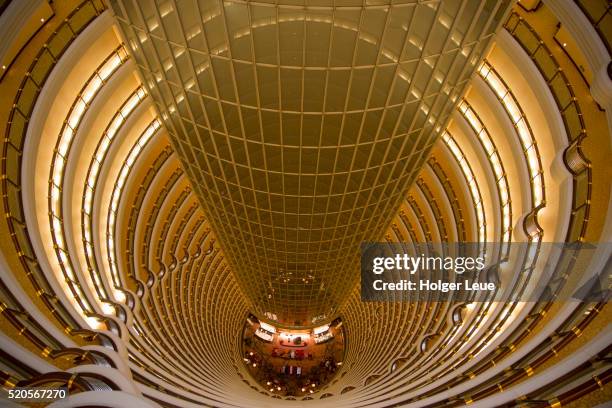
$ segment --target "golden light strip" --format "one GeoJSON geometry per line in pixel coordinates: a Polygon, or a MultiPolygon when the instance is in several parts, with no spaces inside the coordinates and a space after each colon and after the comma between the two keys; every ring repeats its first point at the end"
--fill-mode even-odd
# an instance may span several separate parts
{"type": "MultiPolygon", "coordinates": [[[[156,131],[162,126],[159,120],[155,118],[147,127],[136,142],[132,148],[118,175],[112,194],[111,203],[107,217],[107,244],[109,263],[112,272],[113,280],[116,280],[115,287],[120,289],[121,285],[118,272],[118,266],[115,251],[115,230],[118,205],[126,180],[133,165],[149,140],[154,136],[156,131]]],[[[140,327],[139,317],[135,314],[133,324],[131,327],[138,336],[142,339],[151,347],[156,350],[157,349],[147,336],[143,336],[143,331],[140,327]]],[[[114,294],[117,300],[123,302],[125,301],[125,294],[117,289],[114,294]]],[[[134,359],[137,357],[128,349],[129,356],[134,359]]]]}
{"type": "Polygon", "coordinates": [[[107,246],[110,268],[116,286],[120,288],[120,283],[116,253],[115,238],[115,231],[117,216],[117,211],[119,207],[119,203],[129,172],[136,161],[139,155],[148,142],[155,134],[157,130],[161,127],[161,123],[158,119],[154,119],[140,136],[138,140],[132,148],[119,173],[112,193],[110,206],[107,216],[107,246]]]}
{"type": "MultiPolygon", "coordinates": [[[[540,157],[537,145],[526,117],[516,99],[500,76],[488,62],[484,61],[477,71],[498,97],[516,129],[522,146],[525,159],[530,177],[531,195],[533,208],[538,208],[545,205],[545,188],[543,178],[543,174],[540,157]]],[[[537,238],[542,232],[536,230],[532,234],[530,238],[537,238]]]]}
{"type": "MultiPolygon", "coordinates": [[[[484,61],[477,71],[497,96],[516,129],[521,143],[530,178],[532,205],[534,209],[544,206],[544,187],[540,157],[536,143],[525,115],[516,99],[502,79],[490,64],[484,61]]],[[[500,320],[502,324],[496,332],[488,339],[480,343],[482,347],[475,355],[477,355],[498,337],[508,325],[512,323],[525,305],[523,301],[506,305],[500,313],[500,320]]],[[[530,246],[526,259],[527,268],[532,267],[536,262],[537,247],[530,246]]],[[[529,236],[530,242],[538,242],[543,232],[539,228],[529,236]]]]}
{"type": "Polygon", "coordinates": [[[484,243],[486,242],[486,229],[485,216],[482,199],[478,185],[471,168],[466,158],[456,142],[450,134],[446,130],[442,135],[443,140],[459,165],[466,181],[469,187],[470,192],[475,208],[478,232],[478,238],[479,242],[484,243]]]}
{"type": "MultiPolygon", "coordinates": [[[[72,105],[62,129],[59,140],[56,146],[53,157],[49,183],[49,214],[51,233],[54,242],[59,265],[64,277],[56,276],[77,311],[87,322],[93,328],[99,328],[99,321],[90,315],[94,311],[83,291],[73,270],[66,245],[62,219],[62,188],[64,180],[65,168],[72,143],[82,119],[91,102],[98,93],[107,79],[127,60],[128,55],[121,45],[109,55],[90,77],[72,105]]],[[[88,282],[93,292],[93,282],[88,282]]]]}
{"type": "Polygon", "coordinates": [[[511,220],[512,222],[511,210],[510,195],[506,176],[501,159],[493,142],[491,137],[478,116],[464,98],[459,104],[458,108],[470,125],[476,134],[487,155],[490,164],[495,176],[496,180],[501,207],[502,223],[502,242],[509,242],[511,234],[511,220]]]}
{"type": "MultiPolygon", "coordinates": [[[[118,131],[131,113],[147,95],[142,87],[138,87],[128,98],[113,118],[102,136],[93,157],[88,173],[84,189],[85,193],[84,195],[82,209],[83,219],[82,226],[83,240],[86,251],[88,265],[92,273],[101,301],[108,298],[108,296],[100,280],[100,271],[97,270],[93,244],[93,238],[91,229],[92,225],[93,199],[94,194],[97,184],[100,170],[104,161],[109,148],[118,131]]],[[[123,302],[124,297],[123,293],[113,289],[114,298],[123,302]]],[[[114,275],[106,276],[108,282],[113,282],[115,287],[119,286],[119,282],[114,275]]],[[[111,306],[103,302],[103,309],[107,314],[113,310],[111,306]]]]}
{"type": "MultiPolygon", "coordinates": [[[[511,238],[511,213],[510,194],[506,175],[499,155],[491,137],[478,116],[464,98],[459,104],[458,108],[476,134],[486,154],[496,179],[496,184],[501,206],[502,225],[501,232],[501,243],[509,243],[511,238]]],[[[473,327],[471,332],[468,336],[472,338],[491,317],[490,313],[485,313],[480,322],[473,327]]],[[[479,342],[475,347],[482,346],[475,355],[484,350],[488,342],[486,339],[479,342]]],[[[467,305],[469,311],[473,311],[476,305],[472,303],[467,305]]],[[[487,302],[486,310],[488,310],[492,303],[487,302]]],[[[501,253],[505,253],[510,249],[506,245],[506,250],[501,253]]]]}
{"type": "MultiPolygon", "coordinates": [[[[481,142],[486,151],[498,181],[498,190],[500,194],[500,198],[506,205],[506,211],[502,208],[502,215],[510,214],[509,202],[510,198],[507,189],[507,183],[502,183],[500,187],[499,179],[505,180],[505,175],[501,161],[489,136],[486,130],[476,115],[466,103],[461,102],[459,108],[462,112],[474,130],[478,135],[481,142]],[[506,194],[502,194],[501,187],[506,186],[506,194]]],[[[459,163],[470,190],[475,205],[479,231],[479,242],[486,242],[486,233],[484,212],[477,182],[469,165],[465,157],[456,142],[448,132],[443,132],[442,137],[455,158],[459,163]]],[[[473,337],[485,323],[488,319],[487,315],[482,320],[472,327],[471,333],[467,337],[473,337]]],[[[510,240],[509,229],[509,216],[504,223],[504,229],[502,232],[502,239],[506,242],[510,240]]],[[[469,311],[473,311],[476,305],[472,303],[467,305],[469,311]]],[[[475,354],[477,354],[485,348],[483,347],[475,354]]],[[[491,304],[487,302],[487,310],[491,304]]],[[[451,341],[455,336],[453,334],[451,341]]]]}
{"type": "MultiPolygon", "coordinates": [[[[461,149],[448,131],[443,131],[442,136],[443,140],[459,165],[466,181],[474,204],[477,222],[478,234],[478,241],[484,245],[487,241],[486,222],[481,193],[473,172],[466,158],[461,149]]],[[[485,321],[487,321],[482,319],[470,327],[471,331],[466,336],[471,337],[476,334],[485,321]]],[[[475,307],[475,303],[469,303],[467,306],[468,311],[473,311],[475,307]]],[[[452,342],[459,332],[458,329],[447,341],[452,342]]],[[[489,308],[490,304],[488,302],[486,308],[489,308]]]]}
{"type": "MultiPolygon", "coordinates": [[[[516,129],[522,146],[526,164],[529,172],[532,202],[533,208],[538,208],[544,205],[544,187],[540,157],[536,143],[526,118],[516,99],[504,82],[491,65],[484,61],[477,71],[497,96],[516,129]]],[[[464,115],[474,130],[478,133],[482,143],[490,158],[498,153],[493,146],[486,143],[480,136],[485,133],[490,138],[487,131],[477,131],[482,124],[469,105],[465,104],[464,115]]],[[[500,313],[501,328],[507,327],[516,317],[524,307],[524,302],[507,304],[500,313]]],[[[503,330],[499,330],[490,337],[480,342],[480,349],[475,355],[481,352],[501,334],[503,330]]],[[[536,261],[537,247],[531,247],[526,257],[527,268],[532,267],[536,261]]],[[[531,242],[536,242],[540,239],[542,231],[538,229],[528,236],[531,242]]],[[[507,186],[507,183],[499,183],[499,176],[504,167],[497,169],[493,166],[498,182],[498,186],[507,186]]]]}

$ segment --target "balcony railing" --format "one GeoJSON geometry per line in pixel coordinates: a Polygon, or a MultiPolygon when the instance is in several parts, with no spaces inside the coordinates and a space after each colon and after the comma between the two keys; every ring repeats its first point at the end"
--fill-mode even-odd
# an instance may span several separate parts
{"type": "Polygon", "coordinates": [[[585,235],[589,217],[592,180],[590,165],[581,150],[581,142],[586,136],[586,129],[580,108],[571,85],[557,61],[543,41],[532,27],[521,17],[516,13],[512,13],[504,26],[530,57],[540,72],[548,86],[554,98],[563,121],[570,144],[565,156],[566,167],[574,173],[573,188],[574,193],[572,205],[572,214],[570,220],[570,226],[567,237],[567,242],[582,241],[585,235]],[[577,173],[573,172],[570,162],[575,161],[572,157],[568,156],[568,152],[578,156],[587,164],[577,173]]]}
{"type": "Polygon", "coordinates": [[[23,151],[29,120],[38,97],[46,81],[57,62],[69,46],[84,29],[99,15],[106,9],[100,0],[87,0],[77,7],[55,31],[35,58],[19,88],[10,114],[6,132],[6,140],[2,154],[2,163],[3,203],[10,232],[23,266],[31,280],[35,289],[43,301],[69,333],[81,328],[72,316],[56,298],[53,290],[36,259],[36,255],[29,237],[24,214],[21,192],[21,170],[23,151]]]}
{"type": "Polygon", "coordinates": [[[580,8],[592,24],[602,40],[608,51],[608,52],[612,54],[612,5],[609,0],[575,0],[575,2],[580,8]]]}

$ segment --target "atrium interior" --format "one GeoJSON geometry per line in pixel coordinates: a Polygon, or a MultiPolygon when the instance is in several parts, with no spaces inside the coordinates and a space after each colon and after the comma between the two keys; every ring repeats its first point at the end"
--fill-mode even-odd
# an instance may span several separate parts
{"type": "Polygon", "coordinates": [[[604,0],[0,0],[0,96],[2,217],[0,224],[0,406],[30,406],[8,395],[23,387],[66,388],[66,398],[44,402],[52,407],[462,407],[606,407],[612,402],[612,314],[609,307],[612,243],[612,5],[604,0]],[[364,242],[390,245],[492,244],[496,280],[510,286],[506,299],[400,301],[392,297],[364,301],[361,256],[364,242]],[[588,270],[605,278],[598,296],[569,300],[558,293],[584,284],[579,256],[564,250],[553,262],[566,272],[554,279],[559,291],[542,298],[525,297],[550,265],[550,243],[591,247],[588,270]],[[508,255],[511,242],[531,248],[519,261],[508,255]]]}

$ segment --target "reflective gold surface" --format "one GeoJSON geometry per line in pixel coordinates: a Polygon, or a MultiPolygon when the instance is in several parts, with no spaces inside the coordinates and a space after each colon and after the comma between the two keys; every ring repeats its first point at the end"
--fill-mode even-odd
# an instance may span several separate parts
{"type": "Polygon", "coordinates": [[[202,204],[206,210],[232,266],[259,317],[290,326],[309,326],[330,320],[357,280],[359,243],[380,238],[467,83],[508,6],[506,2],[461,1],[331,7],[330,3],[309,7],[238,2],[208,2],[198,5],[167,2],[157,8],[150,2],[119,2],[112,4],[131,49],[202,204]]]}

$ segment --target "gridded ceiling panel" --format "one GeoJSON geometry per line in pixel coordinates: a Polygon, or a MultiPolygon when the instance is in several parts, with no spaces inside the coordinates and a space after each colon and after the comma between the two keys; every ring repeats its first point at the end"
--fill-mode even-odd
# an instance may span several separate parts
{"type": "Polygon", "coordinates": [[[359,278],[359,243],[380,239],[468,81],[509,7],[510,1],[407,1],[307,0],[258,2],[238,1],[167,1],[163,2],[118,0],[111,3],[143,78],[170,133],[177,152],[252,307],[261,318],[289,326],[311,326],[332,319],[359,278]]]}

